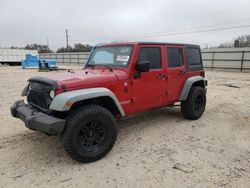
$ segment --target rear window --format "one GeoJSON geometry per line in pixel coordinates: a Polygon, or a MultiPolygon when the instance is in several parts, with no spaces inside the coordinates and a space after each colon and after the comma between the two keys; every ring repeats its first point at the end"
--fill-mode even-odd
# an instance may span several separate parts
{"type": "Polygon", "coordinates": [[[200,52],[201,51],[197,48],[186,48],[185,51],[185,53],[187,61],[188,69],[191,70],[201,70],[202,68],[202,62],[200,52]]]}

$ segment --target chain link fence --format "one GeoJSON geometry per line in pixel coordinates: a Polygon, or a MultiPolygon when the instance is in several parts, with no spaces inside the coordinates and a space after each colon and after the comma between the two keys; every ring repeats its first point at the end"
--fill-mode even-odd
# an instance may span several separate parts
{"type": "Polygon", "coordinates": [[[235,48],[221,49],[217,48],[219,49],[204,49],[202,50],[203,64],[205,68],[214,69],[231,69],[243,71],[246,70],[250,70],[250,48],[235,48]]]}
{"type": "Polygon", "coordinates": [[[39,56],[42,59],[50,60],[51,59],[55,60],[60,64],[84,64],[87,60],[90,54],[90,52],[76,52],[72,53],[40,53],[39,56]]]}
{"type": "MultiPolygon", "coordinates": [[[[202,56],[203,60],[204,68],[213,69],[233,69],[242,71],[246,70],[250,70],[250,48],[220,48],[216,49],[203,49],[202,52],[202,56]]],[[[56,60],[59,64],[84,64],[87,60],[90,54],[90,52],[77,52],[75,53],[40,53],[39,55],[41,59],[52,59],[56,60]]]]}

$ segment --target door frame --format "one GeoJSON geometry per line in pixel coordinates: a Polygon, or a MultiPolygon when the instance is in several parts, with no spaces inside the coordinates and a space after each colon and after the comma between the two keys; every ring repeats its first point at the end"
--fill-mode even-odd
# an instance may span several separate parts
{"type": "MultiPolygon", "coordinates": [[[[152,68],[149,72],[157,72],[161,71],[162,73],[166,72],[166,65],[165,54],[164,49],[166,48],[162,45],[158,44],[157,45],[155,44],[149,45],[151,44],[148,44],[144,45],[139,45],[136,51],[137,51],[135,57],[134,65],[133,65],[131,77],[132,85],[132,94],[131,92],[132,100],[134,95],[133,84],[134,86],[133,82],[134,82],[139,78],[134,78],[134,75],[137,71],[135,69],[137,61],[139,56],[140,50],[142,48],[158,48],[160,49],[161,59],[161,68],[153,69],[152,68]]],[[[163,94],[162,96],[160,104],[157,103],[157,104],[147,109],[154,108],[160,106],[162,106],[164,98],[163,94]]],[[[135,111],[141,111],[146,109],[140,109],[135,106],[134,106],[137,110],[135,111]]],[[[143,74],[149,73],[147,72],[143,73],[142,71],[141,76],[142,77],[143,77],[143,74]]],[[[162,88],[166,91],[168,89],[166,88],[162,88]]],[[[133,105],[133,102],[132,103],[133,105]]]]}
{"type": "MultiPolygon", "coordinates": [[[[185,46],[173,45],[166,45],[164,46],[165,52],[165,61],[166,67],[168,78],[169,78],[170,74],[174,71],[178,71],[180,69],[183,69],[183,75],[179,75],[181,76],[179,77],[183,76],[184,79],[186,79],[187,75],[187,63],[185,53],[185,46]],[[183,60],[183,65],[178,67],[168,67],[168,58],[167,49],[169,48],[181,48],[183,60]]],[[[167,90],[168,94],[165,100],[166,102],[166,103],[170,104],[174,102],[176,102],[177,99],[169,99],[169,88],[171,83],[166,83],[167,87],[167,90]]],[[[167,82],[169,82],[169,79],[168,80],[167,78],[167,82]]],[[[181,74],[181,70],[180,71],[181,74]]]]}

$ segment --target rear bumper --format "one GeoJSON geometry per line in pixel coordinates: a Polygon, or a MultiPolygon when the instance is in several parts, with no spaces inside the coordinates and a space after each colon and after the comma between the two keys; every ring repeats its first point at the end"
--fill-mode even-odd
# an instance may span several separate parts
{"type": "Polygon", "coordinates": [[[24,103],[23,99],[15,102],[13,106],[11,108],[11,112],[12,116],[20,119],[24,122],[26,127],[32,130],[37,130],[49,135],[56,135],[62,133],[63,130],[65,126],[65,120],[63,119],[57,118],[47,114],[41,112],[24,103]]]}

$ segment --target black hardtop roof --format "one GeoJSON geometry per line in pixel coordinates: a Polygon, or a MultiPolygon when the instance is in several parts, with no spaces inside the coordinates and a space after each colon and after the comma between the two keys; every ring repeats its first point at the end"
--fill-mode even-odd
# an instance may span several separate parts
{"type": "Polygon", "coordinates": [[[126,44],[133,45],[137,45],[135,44],[140,45],[169,45],[182,46],[187,47],[200,48],[200,46],[198,45],[192,44],[176,43],[160,42],[145,42],[141,41],[143,42],[119,42],[103,43],[95,45],[98,47],[99,46],[114,45],[128,45],[126,44]]]}
{"type": "Polygon", "coordinates": [[[200,46],[199,45],[191,44],[179,43],[175,43],[161,42],[138,42],[138,44],[143,45],[175,45],[179,46],[192,47],[200,48],[200,46]]]}

